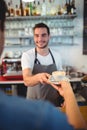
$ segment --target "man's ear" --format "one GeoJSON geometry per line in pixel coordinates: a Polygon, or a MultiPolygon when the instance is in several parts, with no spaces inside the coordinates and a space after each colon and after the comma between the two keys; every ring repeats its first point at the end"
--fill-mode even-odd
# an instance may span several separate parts
{"type": "Polygon", "coordinates": [[[51,37],[51,35],[49,35],[49,40],[51,37]]]}

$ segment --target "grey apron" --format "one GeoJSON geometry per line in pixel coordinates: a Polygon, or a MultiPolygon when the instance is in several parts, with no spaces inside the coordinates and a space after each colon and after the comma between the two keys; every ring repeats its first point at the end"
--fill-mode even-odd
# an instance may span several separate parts
{"type": "MultiPolygon", "coordinates": [[[[37,85],[32,87],[28,87],[27,96],[27,98],[34,99],[48,100],[49,101],[56,106],[59,106],[58,99],[59,95],[57,91],[51,86],[47,84],[44,84],[44,85],[40,83],[37,85]]],[[[54,63],[46,66],[45,65],[41,65],[39,60],[37,58],[37,52],[35,47],[35,58],[33,72],[32,71],[33,75],[40,73],[46,72],[50,74],[54,71],[58,70],[57,69],[54,58],[50,50],[49,51],[49,52],[51,55],[53,62],[54,63]]]]}

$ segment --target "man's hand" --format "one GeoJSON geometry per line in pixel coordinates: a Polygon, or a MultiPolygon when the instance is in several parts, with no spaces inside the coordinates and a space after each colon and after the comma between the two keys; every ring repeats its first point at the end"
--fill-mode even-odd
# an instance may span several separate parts
{"type": "Polygon", "coordinates": [[[36,77],[40,80],[39,81],[41,84],[48,83],[48,80],[50,76],[50,74],[46,73],[40,73],[36,75],[38,76],[36,77]]]}

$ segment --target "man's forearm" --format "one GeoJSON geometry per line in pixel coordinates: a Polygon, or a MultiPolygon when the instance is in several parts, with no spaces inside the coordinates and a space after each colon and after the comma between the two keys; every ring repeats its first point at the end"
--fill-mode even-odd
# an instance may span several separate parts
{"type": "Polygon", "coordinates": [[[37,79],[37,75],[33,75],[35,76],[28,76],[24,78],[24,82],[25,86],[27,86],[28,88],[28,86],[32,87],[38,84],[39,82],[38,77],[37,79]]]}
{"type": "Polygon", "coordinates": [[[48,79],[50,75],[47,73],[39,73],[35,75],[25,75],[24,78],[24,82],[26,86],[30,86],[33,87],[33,86],[38,84],[41,83],[42,84],[47,83],[48,79]]]}

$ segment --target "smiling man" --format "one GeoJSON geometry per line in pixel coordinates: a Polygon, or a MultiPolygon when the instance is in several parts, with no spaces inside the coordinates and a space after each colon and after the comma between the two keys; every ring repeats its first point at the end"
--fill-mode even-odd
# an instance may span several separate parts
{"type": "Polygon", "coordinates": [[[46,24],[42,23],[37,23],[33,29],[34,37],[35,48],[29,50],[23,53],[21,60],[22,65],[23,77],[25,85],[28,87],[27,92],[27,98],[30,99],[40,99],[49,101],[55,105],[55,106],[59,106],[59,101],[58,103],[59,96],[58,92],[56,90],[46,83],[50,75],[54,71],[58,70],[62,70],[62,63],[61,58],[58,52],[54,51],[54,50],[49,48],[48,43],[49,45],[50,36],[50,32],[49,28],[46,24]]]}

